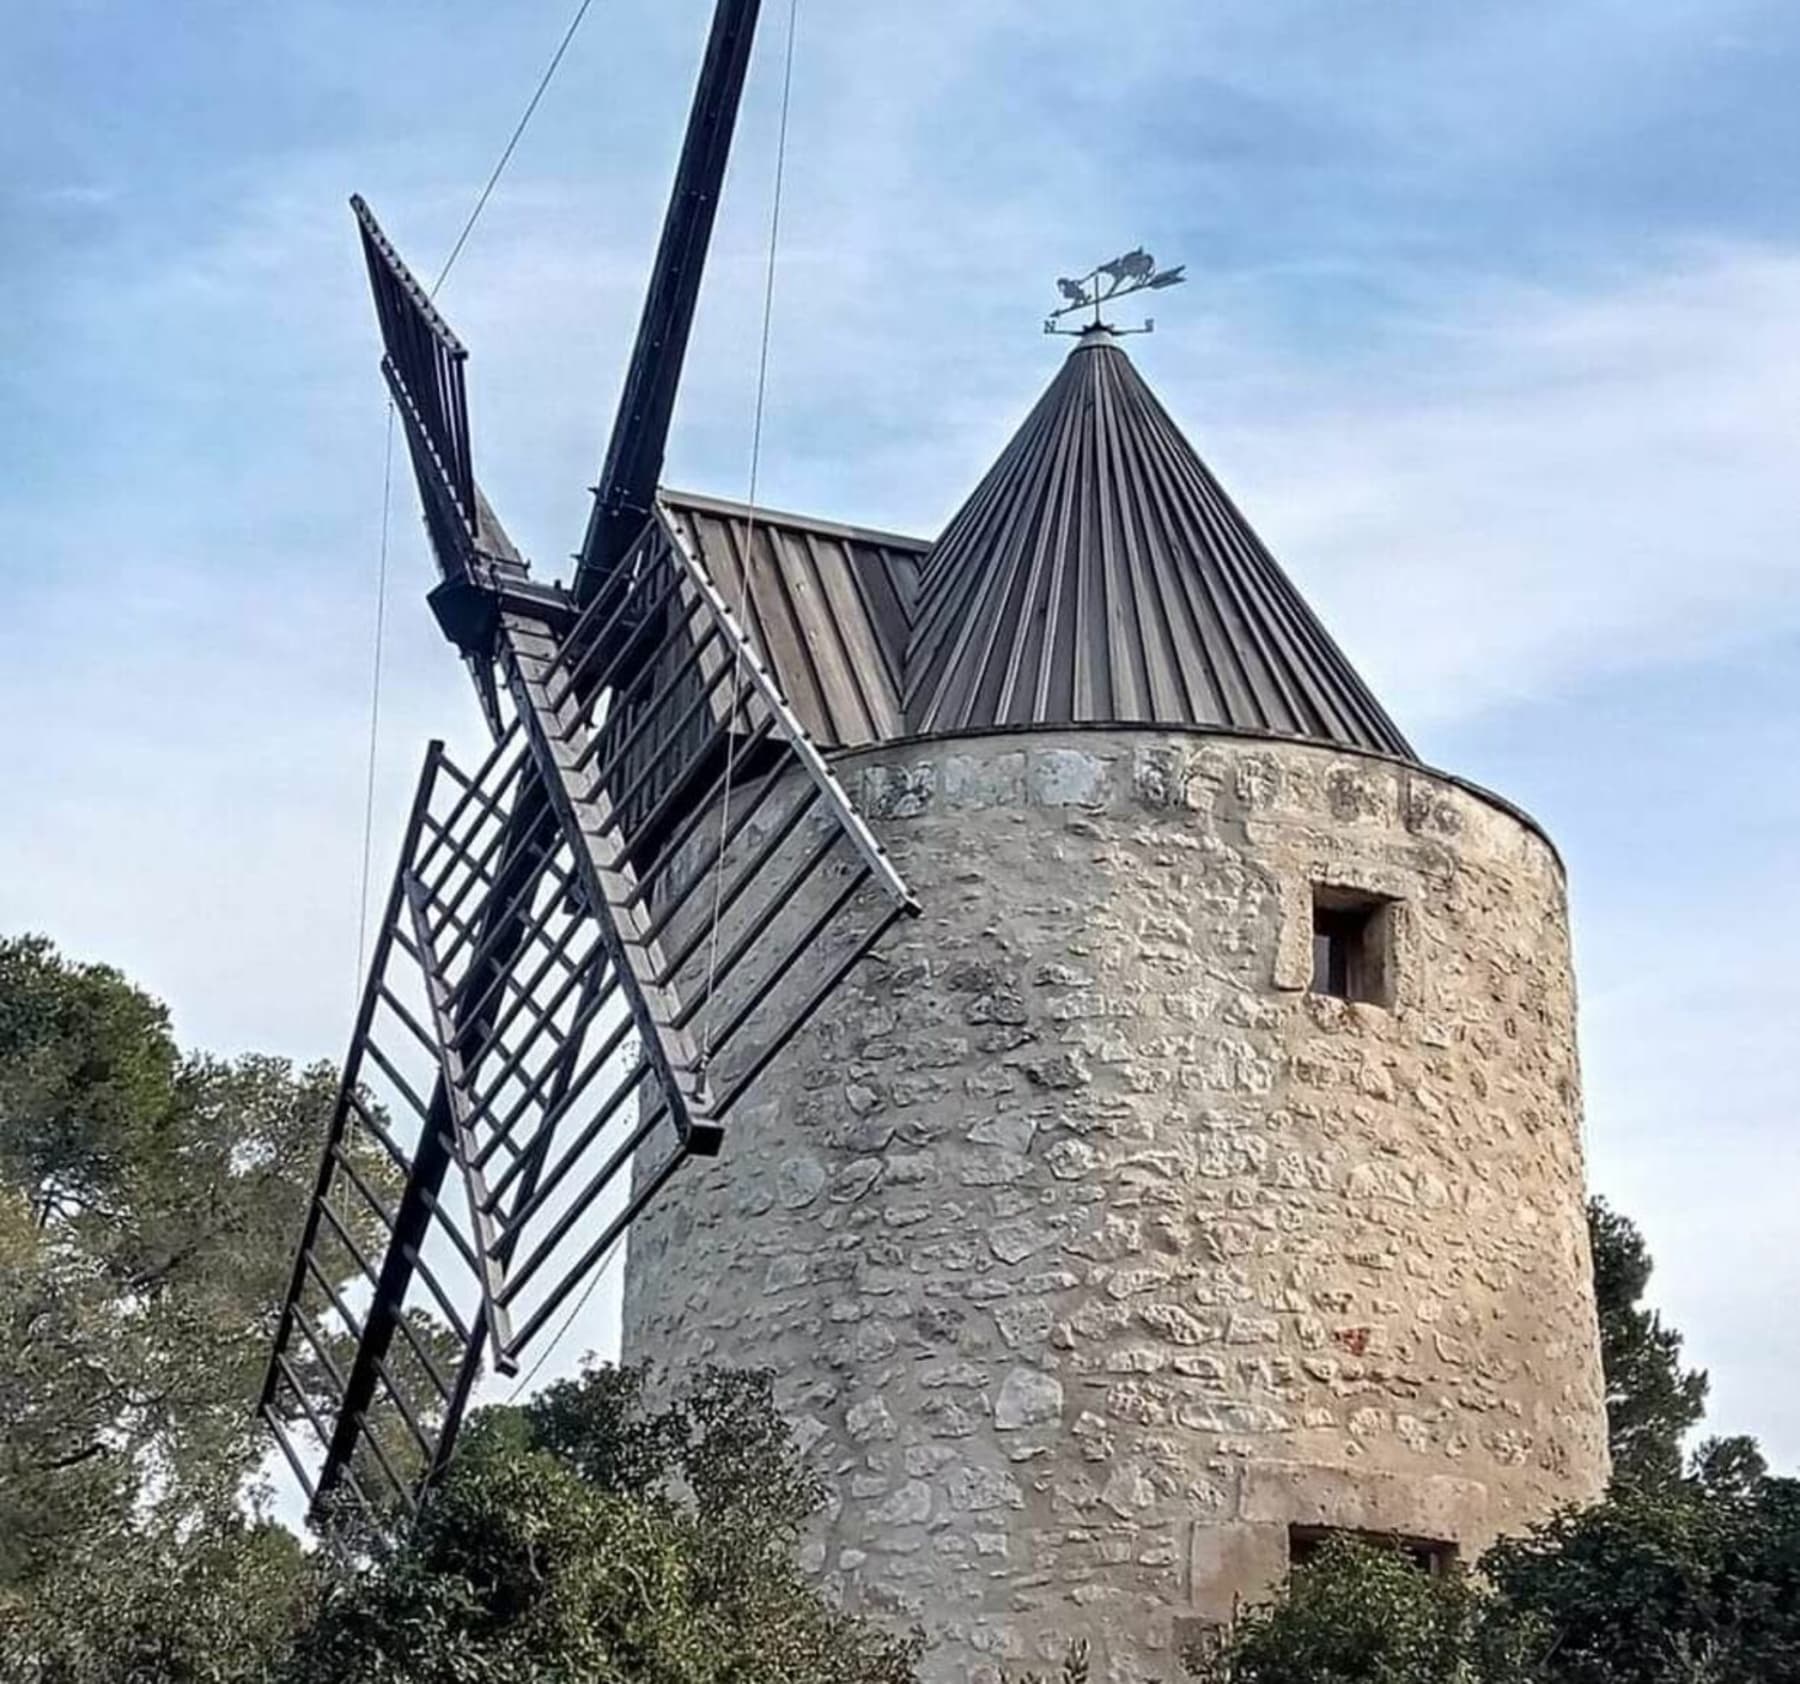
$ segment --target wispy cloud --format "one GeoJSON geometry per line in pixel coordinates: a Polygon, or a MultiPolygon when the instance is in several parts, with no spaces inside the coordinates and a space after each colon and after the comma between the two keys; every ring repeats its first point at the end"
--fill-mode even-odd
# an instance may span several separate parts
{"type": "MultiPolygon", "coordinates": [[[[1483,292],[1420,318],[1412,347],[1336,381],[1316,382],[1292,369],[1278,405],[1247,426],[1228,386],[1205,393],[1205,409],[1231,417],[1213,437],[1215,457],[1402,716],[1426,728],[1594,678],[1705,655],[1800,625],[1800,472],[1794,471],[1800,392],[1784,374],[1800,360],[1800,252],[1722,250],[1674,254],[1667,269],[1597,291],[1483,292]]],[[[1205,375],[1190,364],[1184,383],[1198,395],[1205,375]]]]}

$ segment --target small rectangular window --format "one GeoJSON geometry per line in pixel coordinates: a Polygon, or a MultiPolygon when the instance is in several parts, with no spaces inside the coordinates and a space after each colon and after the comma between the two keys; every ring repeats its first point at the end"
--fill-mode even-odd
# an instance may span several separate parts
{"type": "Polygon", "coordinates": [[[1392,903],[1385,898],[1319,885],[1314,890],[1312,992],[1342,999],[1386,1006],[1392,1003],[1391,949],[1392,903]]]}
{"type": "Polygon", "coordinates": [[[1350,1539],[1369,1548],[1392,1550],[1404,1555],[1422,1572],[1435,1576],[1448,1572],[1458,1558],[1457,1546],[1453,1542],[1392,1534],[1316,1526],[1294,1526],[1289,1529],[1289,1570],[1303,1567],[1318,1556],[1327,1541],[1336,1538],[1350,1539]]]}

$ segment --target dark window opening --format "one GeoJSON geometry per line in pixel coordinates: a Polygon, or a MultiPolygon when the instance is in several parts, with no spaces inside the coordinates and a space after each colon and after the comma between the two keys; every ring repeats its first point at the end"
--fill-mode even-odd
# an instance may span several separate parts
{"type": "Polygon", "coordinates": [[[1392,902],[1382,898],[1321,886],[1314,889],[1312,992],[1346,1000],[1387,1006],[1392,1004],[1391,952],[1392,902]]]}
{"type": "Polygon", "coordinates": [[[1450,1571],[1458,1557],[1457,1546],[1451,1542],[1394,1534],[1315,1526],[1292,1526],[1289,1531],[1289,1570],[1303,1567],[1317,1558],[1329,1539],[1344,1538],[1374,1549],[1392,1550],[1408,1558],[1420,1571],[1435,1577],[1450,1571]]]}

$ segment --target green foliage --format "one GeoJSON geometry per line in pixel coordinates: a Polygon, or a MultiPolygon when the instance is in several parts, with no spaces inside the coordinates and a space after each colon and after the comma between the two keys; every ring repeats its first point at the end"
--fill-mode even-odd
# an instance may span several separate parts
{"type": "Polygon", "coordinates": [[[517,1410],[490,1410],[472,1420],[457,1461],[419,1520],[373,1560],[340,1559],[321,1617],[302,1643],[289,1684],[535,1684],[579,1680],[586,1684],[712,1684],[767,1679],[792,1684],[906,1684],[917,1650],[828,1607],[797,1571],[793,1547],[821,1492],[800,1464],[764,1376],[712,1371],[684,1398],[653,1408],[640,1371],[596,1369],[517,1410]]]}
{"type": "Polygon", "coordinates": [[[1465,1573],[1426,1574],[1403,1552],[1339,1537],[1328,1541],[1309,1564],[1295,1571],[1284,1596],[1245,1613],[1216,1655],[1187,1657],[1192,1674],[1210,1684],[1522,1684],[1534,1675],[1525,1668],[1534,1632],[1527,1624],[1496,1621],[1488,1593],[1465,1573]]]}
{"type": "Polygon", "coordinates": [[[47,1246],[31,1205],[11,1189],[0,1190],[0,1597],[37,1577],[101,1515],[120,1516],[128,1510],[135,1485],[129,1468],[106,1451],[121,1408],[110,1373],[114,1328],[104,1281],[90,1263],[47,1246]]]}
{"type": "Polygon", "coordinates": [[[269,1329],[332,1096],[332,1073],[322,1067],[298,1074],[282,1061],[250,1057],[231,1064],[178,1052],[162,1008],[106,967],[68,963],[38,938],[0,942],[0,1310],[7,1336],[0,1360],[0,1463],[7,1471],[0,1506],[0,1582],[18,1578],[68,1525],[120,1524],[151,1496],[169,1519],[228,1508],[265,1447],[250,1410],[260,1382],[269,1329]]]}
{"type": "Polygon", "coordinates": [[[267,1523],[222,1521],[191,1533],[153,1526],[113,1538],[104,1550],[62,1562],[54,1578],[54,1595],[28,1598],[0,1611],[0,1674],[13,1684],[274,1684],[296,1631],[308,1619],[315,1575],[291,1533],[267,1523]]]}
{"type": "Polygon", "coordinates": [[[1682,1478],[1685,1437],[1703,1417],[1709,1382],[1704,1372],[1681,1368],[1682,1338],[1641,1303],[1654,1268],[1644,1239],[1637,1226],[1596,1198],[1589,1204],[1589,1229],[1600,1323],[1602,1363],[1606,1381],[1609,1435],[1615,1485],[1652,1490],[1668,1487],[1682,1478]]]}
{"type": "Polygon", "coordinates": [[[1763,1487],[1769,1473],[1767,1462],[1755,1440],[1746,1435],[1707,1439],[1691,1458],[1691,1478],[1706,1492],[1718,1496],[1754,1497],[1763,1487]]]}
{"type": "Polygon", "coordinates": [[[556,1383],[532,1400],[529,1416],[517,1412],[491,1413],[481,1422],[483,1432],[512,1432],[521,1447],[541,1449],[559,1457],[579,1477],[600,1490],[634,1498],[647,1497],[660,1489],[682,1452],[688,1437],[687,1424],[677,1410],[651,1411],[644,1407],[644,1375],[637,1368],[591,1367],[580,1379],[556,1383]]]}
{"type": "Polygon", "coordinates": [[[267,1616],[278,1628],[305,1575],[291,1546],[240,1519],[241,1492],[268,1449],[253,1414],[271,1326],[331,1097],[331,1073],[254,1058],[227,1063],[180,1053],[162,1007],[109,968],[68,962],[40,938],[0,941],[0,1652],[10,1660],[5,1677],[67,1683],[213,1676],[179,1658],[215,1648],[255,1654],[247,1629],[267,1616]],[[154,1667],[128,1660],[136,1652],[164,1656],[154,1667]]]}
{"type": "Polygon", "coordinates": [[[1738,1680],[1791,1684],[1800,1674],[1800,1483],[1763,1478],[1746,1490],[1710,1489],[1697,1482],[1655,1492],[1629,1488],[1604,1505],[1559,1517],[1527,1539],[1503,1542],[1482,1564],[1509,1610],[1551,1635],[1540,1676],[1550,1684],[1732,1684],[1738,1680]]]}
{"type": "Polygon", "coordinates": [[[145,1120],[162,1114],[170,1105],[179,1060],[164,1008],[105,966],[68,964],[43,937],[0,941],[0,1140],[0,1178],[28,1197],[40,1224],[59,1214],[105,1213],[113,1208],[139,1148],[145,1120]]]}

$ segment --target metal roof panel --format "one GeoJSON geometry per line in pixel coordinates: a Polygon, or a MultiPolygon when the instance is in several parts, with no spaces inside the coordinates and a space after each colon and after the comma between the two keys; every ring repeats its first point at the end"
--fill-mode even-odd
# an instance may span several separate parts
{"type": "Polygon", "coordinates": [[[1118,722],[1227,727],[1416,758],[1406,740],[1109,334],[1086,334],[993,468],[925,558],[904,669],[905,729],[911,734],[1015,726],[1118,722]]]}
{"type": "Polygon", "coordinates": [[[684,493],[663,491],[661,501],[700,556],[717,587],[736,613],[807,732],[824,748],[858,747],[904,735],[902,697],[905,655],[926,542],[684,493]]]}

